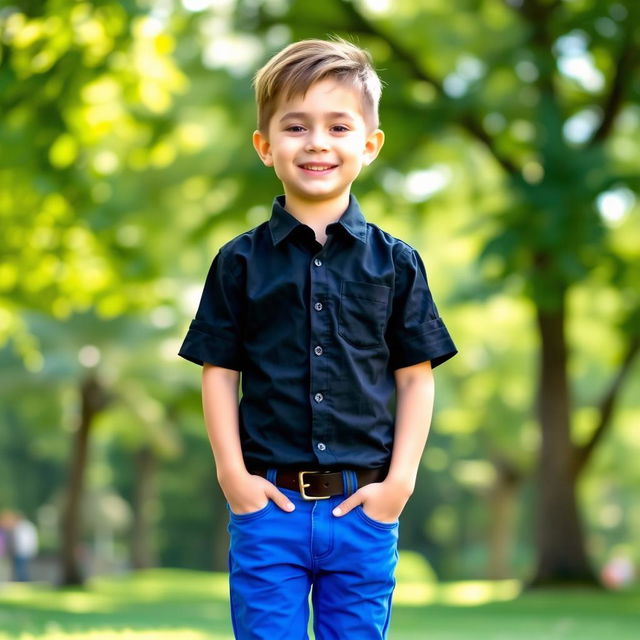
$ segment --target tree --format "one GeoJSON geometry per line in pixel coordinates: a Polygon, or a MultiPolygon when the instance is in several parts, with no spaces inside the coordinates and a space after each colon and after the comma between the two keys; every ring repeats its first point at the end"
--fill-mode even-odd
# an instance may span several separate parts
{"type": "MultiPolygon", "coordinates": [[[[291,27],[293,38],[319,37],[333,30],[364,39],[373,51],[388,49],[386,60],[396,83],[420,83],[430,97],[423,109],[396,89],[392,109],[402,111],[407,128],[422,132],[421,137],[454,127],[481,147],[501,171],[506,204],[491,216],[495,231],[479,257],[481,267],[491,262],[493,288],[497,291],[510,276],[518,276],[522,291],[532,302],[539,340],[536,413],[542,436],[538,460],[537,565],[530,585],[597,583],[586,553],[576,497],[577,479],[612,422],[613,408],[639,351],[639,291],[631,290],[633,257],[618,253],[597,202],[602,196],[616,197],[616,190],[638,192],[640,185],[633,155],[617,153],[611,141],[625,135],[639,136],[637,124],[628,133],[620,116],[638,100],[637,66],[640,38],[639,6],[632,2],[564,3],[557,0],[512,0],[508,2],[463,0],[438,4],[394,4],[376,14],[366,2],[333,2],[330,10],[314,10],[300,2],[292,2],[285,15],[274,15],[266,6],[255,22],[263,32],[281,23],[291,27]],[[568,365],[571,348],[567,341],[568,297],[578,283],[596,278],[619,290],[626,298],[616,321],[627,341],[616,375],[598,405],[599,421],[588,442],[579,446],[571,440],[571,409],[572,403],[568,365]],[[571,69],[570,56],[581,57],[594,76],[603,78],[602,86],[592,86],[571,69]],[[602,263],[610,266],[603,275],[602,263]]],[[[247,3],[238,2],[238,25],[251,13],[247,3]]],[[[387,162],[408,165],[406,160],[387,155],[387,162]]]]}
{"type": "MultiPolygon", "coordinates": [[[[464,222],[479,251],[468,282],[453,282],[449,303],[454,322],[463,304],[485,305],[506,295],[530,313],[539,340],[536,415],[540,426],[538,568],[533,583],[595,581],[585,553],[575,494],[578,481],[614,422],[616,404],[633,371],[638,349],[638,251],[630,209],[640,188],[635,154],[640,131],[634,105],[637,100],[638,3],[476,0],[376,3],[366,1],[286,2],[184,3],[154,11],[135,2],[15,2],[1,12],[0,214],[5,232],[0,235],[0,342],[16,350],[37,389],[65,346],[79,400],[91,367],[76,365],[84,344],[106,353],[124,344],[129,360],[120,353],[119,371],[130,371],[116,382],[107,375],[104,392],[116,399],[92,416],[96,424],[113,421],[124,404],[132,424],[148,426],[133,443],[139,476],[134,564],[150,563],[139,541],[151,528],[144,505],[153,493],[153,462],[166,438],[134,415],[141,398],[162,397],[174,425],[188,413],[195,433],[201,411],[190,371],[177,391],[162,353],[172,317],[192,315],[196,304],[183,291],[195,282],[199,288],[211,258],[222,241],[264,219],[280,182],[261,166],[249,143],[255,116],[249,74],[271,53],[293,39],[338,33],[369,47],[386,83],[381,114],[387,137],[381,158],[357,180],[357,192],[366,194],[367,211],[393,211],[384,224],[404,219],[419,244],[438,214],[442,229],[456,211],[430,196],[430,179],[423,167],[435,158],[452,170],[456,181],[446,192],[468,193],[476,220],[464,222]],[[590,385],[569,374],[572,355],[584,351],[572,328],[576,320],[575,297],[605,291],[615,302],[607,318],[618,345],[617,371],[612,371],[615,357],[593,361],[598,374],[590,385]],[[575,404],[598,406],[589,439],[577,440],[575,404]],[[144,342],[147,369],[135,369],[144,342]],[[51,331],[55,348],[42,336],[51,331]]],[[[529,392],[515,408],[502,401],[503,377],[528,378],[530,349],[506,332],[493,337],[494,345],[510,347],[485,389],[486,409],[467,421],[495,470],[494,513],[509,513],[530,452],[519,450],[529,392]]],[[[198,481],[192,467],[172,494],[179,497],[200,481],[205,502],[212,483],[203,464],[198,481]]],[[[491,531],[494,566],[505,566],[498,552],[508,533],[498,527],[491,531]]],[[[424,514],[412,512],[415,545],[425,547],[424,514]]],[[[191,439],[192,451],[202,451],[203,429],[191,439]]],[[[437,543],[450,532],[446,513],[437,543]]],[[[459,556],[460,544],[450,540],[450,557],[459,556]]],[[[444,496],[430,491],[427,509],[444,496]]],[[[451,438],[452,445],[470,443],[469,438],[451,438]]],[[[84,478],[79,464],[69,478],[84,478]]],[[[13,410],[7,419],[17,422],[22,414],[13,410]]],[[[472,406],[462,393],[454,401],[472,406]]]]}
{"type": "MultiPolygon", "coordinates": [[[[157,249],[134,255],[136,230],[130,227],[128,240],[119,225],[133,200],[146,201],[150,207],[161,194],[148,187],[158,166],[165,166],[172,152],[165,139],[168,112],[175,94],[184,89],[185,80],[172,59],[173,39],[155,25],[145,10],[133,2],[70,3],[62,0],[51,0],[45,3],[17,2],[0,13],[0,32],[3,45],[0,72],[2,114],[0,138],[4,151],[0,166],[0,215],[7,230],[0,238],[3,267],[0,283],[0,298],[5,321],[0,324],[0,345],[11,342],[28,369],[36,372],[44,367],[39,347],[44,339],[30,334],[26,317],[37,312],[69,327],[69,333],[107,343],[119,326],[122,344],[131,328],[107,322],[116,315],[139,313],[154,307],[162,297],[153,293],[154,284],[165,266],[157,249]],[[141,171],[111,199],[113,177],[127,168],[141,171]],[[97,312],[80,328],[71,329],[72,321],[90,307],[97,312]],[[140,139],[149,141],[148,153],[141,153],[140,139]]],[[[81,530],[81,506],[93,422],[114,399],[94,369],[87,366],[78,381],[79,416],[74,435],[62,523],[62,585],[83,583],[77,552],[81,530]]],[[[135,542],[133,556],[142,562],[139,542],[135,542]]],[[[138,517],[135,532],[144,533],[145,523],[138,517]]],[[[152,217],[147,215],[148,237],[153,237],[152,217]]]]}

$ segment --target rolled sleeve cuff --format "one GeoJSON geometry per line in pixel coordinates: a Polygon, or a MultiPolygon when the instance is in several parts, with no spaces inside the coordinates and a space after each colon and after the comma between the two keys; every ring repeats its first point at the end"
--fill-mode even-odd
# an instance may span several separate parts
{"type": "Polygon", "coordinates": [[[191,323],[184,340],[177,354],[189,361],[202,366],[206,362],[218,366],[238,371],[242,370],[241,347],[235,339],[223,333],[210,329],[207,323],[194,318],[191,323]]]}
{"type": "Polygon", "coordinates": [[[396,369],[413,365],[429,360],[433,369],[452,357],[458,352],[441,318],[436,318],[425,323],[419,329],[397,335],[390,347],[390,361],[392,369],[396,369]]]}

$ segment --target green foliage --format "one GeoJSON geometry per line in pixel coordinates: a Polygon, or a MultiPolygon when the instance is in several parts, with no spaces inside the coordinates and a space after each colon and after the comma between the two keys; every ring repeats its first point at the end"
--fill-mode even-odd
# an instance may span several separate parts
{"type": "MultiPolygon", "coordinates": [[[[97,441],[91,457],[90,491],[112,491],[132,501],[135,475],[131,460],[139,447],[150,445],[161,462],[155,522],[161,559],[170,564],[211,566],[206,546],[220,519],[212,493],[212,460],[202,423],[198,371],[176,358],[178,344],[192,315],[210,260],[221,243],[266,219],[281,183],[258,161],[249,141],[256,122],[250,74],[268,56],[293,39],[338,33],[370,48],[385,84],[380,113],[386,141],[380,157],[353,186],[369,219],[423,251],[438,306],[461,352],[438,376],[437,412],[416,491],[405,512],[402,545],[426,555],[440,577],[486,575],[491,491],[503,461],[524,477],[532,471],[539,439],[532,415],[537,342],[531,319],[534,304],[551,310],[565,293],[569,297],[576,442],[585,442],[595,427],[599,402],[640,324],[640,275],[637,148],[640,143],[639,90],[637,80],[638,2],[505,2],[501,0],[404,0],[388,3],[355,0],[211,3],[198,11],[176,1],[167,11],[147,2],[49,0],[5,3],[0,11],[0,341],[0,501],[22,506],[34,517],[62,491],[72,435],[78,418],[79,383],[88,368],[97,367],[115,400],[96,423],[97,441]],[[593,85],[570,71],[576,59],[586,65],[593,85]],[[198,541],[189,549],[179,547],[186,528],[198,541]],[[577,123],[586,128],[585,136],[567,135],[577,123]],[[543,18],[535,12],[556,8],[543,18]]],[[[633,381],[620,399],[614,425],[582,488],[593,552],[599,564],[607,559],[611,546],[639,536],[640,512],[631,499],[636,482],[638,382],[633,381]],[[624,508],[620,520],[602,514],[604,505],[624,508]]],[[[528,535],[513,543],[512,575],[524,576],[530,567],[528,535]]],[[[523,493],[521,521],[526,530],[532,499],[523,493]]]]}

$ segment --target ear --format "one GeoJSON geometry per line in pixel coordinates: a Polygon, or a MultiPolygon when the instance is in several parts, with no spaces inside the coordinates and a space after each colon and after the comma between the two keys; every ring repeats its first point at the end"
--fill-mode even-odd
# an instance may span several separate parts
{"type": "Polygon", "coordinates": [[[363,153],[363,163],[366,167],[373,162],[379,153],[384,143],[385,135],[381,129],[376,129],[367,136],[363,153]]]}
{"type": "Polygon", "coordinates": [[[273,166],[273,161],[271,151],[271,146],[266,136],[261,133],[260,130],[255,130],[253,134],[253,145],[262,162],[267,166],[273,166]]]}

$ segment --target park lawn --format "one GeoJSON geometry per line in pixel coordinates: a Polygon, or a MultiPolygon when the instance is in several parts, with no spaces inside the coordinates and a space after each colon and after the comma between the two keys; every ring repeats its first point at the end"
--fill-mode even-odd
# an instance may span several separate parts
{"type": "MultiPolygon", "coordinates": [[[[59,590],[42,584],[18,584],[0,585],[0,640],[233,640],[228,608],[227,574],[166,569],[154,569],[124,576],[92,579],[86,589],[59,590]]],[[[621,592],[561,591],[549,590],[520,594],[520,585],[516,581],[488,582],[479,581],[435,584],[399,581],[396,588],[389,640],[600,640],[605,637],[615,640],[637,640],[640,636],[640,589],[621,592]]]]}

